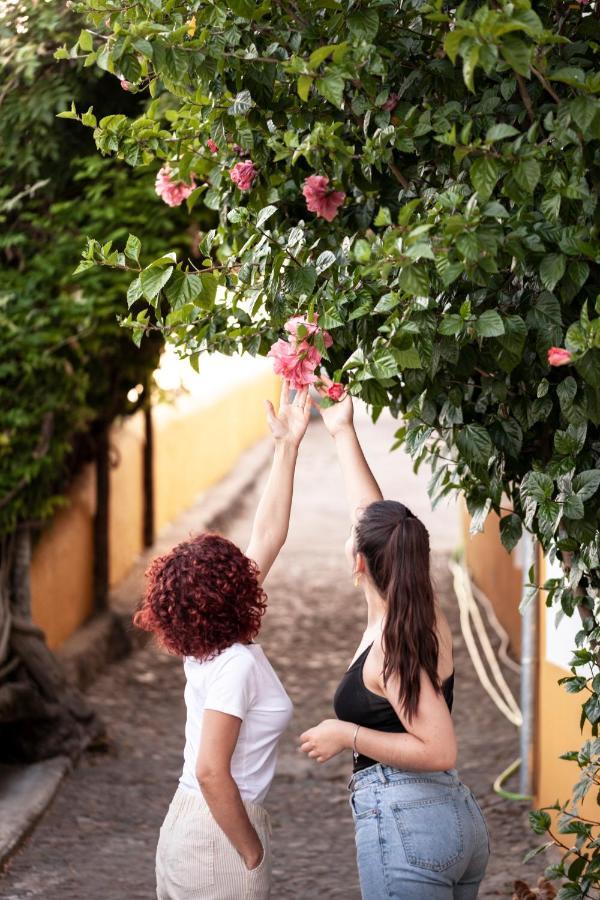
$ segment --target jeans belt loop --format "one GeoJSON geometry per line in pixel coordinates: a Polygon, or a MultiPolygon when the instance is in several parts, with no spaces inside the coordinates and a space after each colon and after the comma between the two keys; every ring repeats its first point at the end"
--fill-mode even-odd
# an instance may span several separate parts
{"type": "Polygon", "coordinates": [[[377,766],[377,773],[380,783],[387,783],[387,778],[380,763],[378,763],[377,766]]]}

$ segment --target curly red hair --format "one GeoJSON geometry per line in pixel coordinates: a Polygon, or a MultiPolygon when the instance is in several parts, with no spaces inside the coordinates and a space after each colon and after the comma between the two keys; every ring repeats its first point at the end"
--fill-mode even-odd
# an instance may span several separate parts
{"type": "Polygon", "coordinates": [[[133,620],[137,627],[153,632],[163,646],[174,654],[208,659],[237,642],[249,642],[258,634],[266,605],[266,596],[259,584],[257,566],[230,541],[217,534],[205,533],[179,544],[167,554],[154,560],[146,572],[148,583],[144,598],[133,620]]]}

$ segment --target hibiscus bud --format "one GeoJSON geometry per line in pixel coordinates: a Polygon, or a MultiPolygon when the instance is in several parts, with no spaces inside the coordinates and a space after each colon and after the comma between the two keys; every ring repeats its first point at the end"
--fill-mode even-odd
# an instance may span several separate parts
{"type": "Polygon", "coordinates": [[[395,109],[398,104],[400,98],[398,94],[394,93],[390,93],[388,98],[382,106],[382,110],[391,112],[395,109]]]}
{"type": "Polygon", "coordinates": [[[340,383],[335,382],[327,389],[327,396],[331,399],[337,402],[343,397],[344,391],[344,386],[340,383]]]}
{"type": "Polygon", "coordinates": [[[212,153],[215,154],[219,152],[219,150],[218,146],[214,140],[208,138],[207,142],[207,146],[212,153]]]}
{"type": "Polygon", "coordinates": [[[122,89],[126,91],[130,91],[132,86],[131,83],[124,79],[120,79],[120,85],[122,89]]]}
{"type": "Polygon", "coordinates": [[[549,365],[556,367],[570,364],[572,360],[572,355],[567,349],[556,347],[552,347],[548,350],[547,357],[549,365]]]}

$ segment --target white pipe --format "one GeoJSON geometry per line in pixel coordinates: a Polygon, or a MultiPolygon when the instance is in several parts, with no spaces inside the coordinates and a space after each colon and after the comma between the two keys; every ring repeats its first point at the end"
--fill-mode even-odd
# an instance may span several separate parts
{"type": "MultiPolygon", "coordinates": [[[[535,721],[535,689],[537,606],[537,594],[522,608],[521,637],[521,667],[520,706],[522,714],[522,723],[520,731],[520,755],[521,759],[520,776],[520,793],[528,795],[533,794],[533,762],[532,755],[535,721]]],[[[528,533],[521,538],[520,544],[522,565],[522,596],[524,600],[529,582],[529,571],[534,562],[534,546],[532,537],[528,533]]]]}

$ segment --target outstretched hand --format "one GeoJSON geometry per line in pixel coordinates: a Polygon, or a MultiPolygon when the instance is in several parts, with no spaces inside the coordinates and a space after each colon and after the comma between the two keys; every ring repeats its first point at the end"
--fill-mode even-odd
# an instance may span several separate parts
{"type": "Polygon", "coordinates": [[[271,401],[265,401],[268,424],[276,441],[289,443],[298,447],[306,431],[309,422],[311,405],[307,387],[297,391],[293,401],[290,400],[290,387],[288,382],[283,380],[280,403],[277,414],[271,401]]]}
{"type": "MultiPolygon", "coordinates": [[[[328,406],[324,407],[317,403],[313,404],[318,408],[327,429],[332,436],[336,436],[341,431],[353,425],[353,405],[351,397],[348,393],[344,393],[341,399],[328,406]]],[[[335,383],[327,376],[322,374],[320,377],[320,383],[316,389],[320,396],[324,398],[328,396],[327,390],[335,383]]]]}

